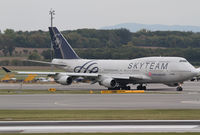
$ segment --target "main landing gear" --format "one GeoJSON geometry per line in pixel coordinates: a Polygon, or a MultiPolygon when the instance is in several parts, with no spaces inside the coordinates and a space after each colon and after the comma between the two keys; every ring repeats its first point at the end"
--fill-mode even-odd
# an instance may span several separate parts
{"type": "Polygon", "coordinates": [[[129,86],[119,86],[121,87],[109,88],[107,89],[109,90],[130,90],[132,88],[129,86]]]}
{"type": "Polygon", "coordinates": [[[141,84],[137,86],[137,90],[146,90],[146,86],[144,86],[141,84]]]}
{"type": "Polygon", "coordinates": [[[120,88],[123,90],[130,90],[132,88],[129,86],[125,86],[120,88]]]}

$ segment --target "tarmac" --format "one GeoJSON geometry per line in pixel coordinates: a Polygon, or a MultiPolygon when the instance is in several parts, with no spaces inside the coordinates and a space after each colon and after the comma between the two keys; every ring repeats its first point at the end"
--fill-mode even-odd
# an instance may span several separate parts
{"type": "MultiPolygon", "coordinates": [[[[20,94],[14,95],[0,95],[0,109],[5,110],[75,110],[122,110],[155,109],[200,109],[200,82],[187,82],[183,85],[184,91],[180,92],[176,92],[176,88],[172,88],[161,84],[152,84],[148,85],[148,91],[151,91],[143,94],[43,94],[21,95],[20,94]]],[[[75,133],[114,133],[118,132],[123,133],[129,133],[136,132],[134,133],[151,132],[175,132],[179,133],[188,132],[200,132],[200,120],[141,120],[104,120],[102,121],[0,121],[0,133],[75,133]]],[[[14,89],[18,90],[25,89],[39,89],[46,90],[50,88],[55,88],[59,90],[105,90],[105,88],[96,84],[95,85],[83,84],[81,83],[68,86],[64,86],[57,84],[12,84],[0,83],[0,89],[14,89]]],[[[133,90],[137,86],[132,86],[133,90]]]]}
{"type": "MultiPolygon", "coordinates": [[[[178,93],[174,88],[168,87],[164,85],[158,84],[154,84],[148,85],[149,90],[153,93],[135,94],[44,94],[22,95],[0,95],[0,109],[8,109],[12,110],[13,109],[18,110],[22,109],[37,110],[54,110],[58,109],[63,110],[108,110],[106,109],[113,110],[127,110],[150,109],[200,109],[200,82],[187,82],[183,85],[184,91],[178,93]]],[[[96,85],[82,84],[75,85],[69,86],[64,86],[56,84],[46,85],[39,85],[31,84],[23,86],[23,87],[32,89],[33,88],[43,87],[44,90],[50,87],[53,87],[59,89],[63,88],[69,90],[100,90],[101,86],[96,85]]],[[[6,88],[8,89],[15,86],[15,90],[19,84],[6,85],[1,85],[1,89],[6,88]]]]}
{"type": "MultiPolygon", "coordinates": [[[[43,83],[45,84],[33,83],[26,84],[20,83],[0,83],[0,89],[19,89],[17,90],[23,89],[40,90],[47,90],[50,88],[55,88],[58,90],[106,90],[107,88],[103,86],[101,86],[97,83],[93,84],[87,83],[74,83],[70,85],[64,85],[53,83],[54,84],[49,84],[43,83]]],[[[184,82],[183,86],[182,84],[183,90],[183,92],[200,92],[200,82],[194,81],[195,82],[188,81],[186,82],[184,82]]],[[[161,84],[147,84],[147,90],[150,91],[174,91],[172,92],[176,91],[176,87],[171,87],[161,84]]],[[[131,87],[131,89],[136,89],[137,85],[130,85],[131,87]]]]}

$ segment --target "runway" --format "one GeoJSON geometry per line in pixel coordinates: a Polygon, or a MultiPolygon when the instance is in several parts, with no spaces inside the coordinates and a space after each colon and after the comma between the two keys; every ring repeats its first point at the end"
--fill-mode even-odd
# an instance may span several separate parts
{"type": "Polygon", "coordinates": [[[3,133],[15,132],[22,133],[74,133],[72,132],[81,133],[85,133],[100,132],[98,133],[105,132],[138,132],[200,132],[200,121],[198,120],[166,120],[141,120],[143,121],[135,120],[106,120],[102,121],[28,121],[30,122],[24,121],[0,121],[0,132],[3,133]]]}

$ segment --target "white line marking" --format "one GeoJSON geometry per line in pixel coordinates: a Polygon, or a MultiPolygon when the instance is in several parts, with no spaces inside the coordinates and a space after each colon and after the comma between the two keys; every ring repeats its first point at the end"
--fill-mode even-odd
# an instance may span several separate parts
{"type": "Polygon", "coordinates": [[[181,101],[181,103],[194,104],[200,104],[200,100],[195,100],[197,101],[181,101]]]}
{"type": "Polygon", "coordinates": [[[186,131],[199,127],[196,125],[176,125],[158,126],[125,126],[121,125],[123,126],[18,126],[14,127],[10,126],[0,127],[0,132],[7,131],[7,132],[10,131],[10,132],[15,131],[22,131],[26,133],[45,133],[58,132],[56,133],[63,132],[121,132],[138,131],[143,132],[143,130],[148,131],[146,130],[153,131],[159,131],[164,132],[171,131],[186,131]]]}

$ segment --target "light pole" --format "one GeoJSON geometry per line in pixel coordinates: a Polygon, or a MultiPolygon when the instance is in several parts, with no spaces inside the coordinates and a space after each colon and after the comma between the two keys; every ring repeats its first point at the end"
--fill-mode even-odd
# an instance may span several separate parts
{"type": "MultiPolygon", "coordinates": [[[[53,26],[53,21],[55,13],[55,10],[51,9],[50,9],[49,13],[51,21],[51,29],[53,26]]],[[[53,59],[53,44],[51,40],[51,62],[53,59]]],[[[51,65],[51,71],[53,71],[53,65],[51,65]]]]}
{"type": "Polygon", "coordinates": [[[55,14],[55,10],[51,9],[50,9],[49,13],[51,18],[51,27],[53,27],[53,21],[54,17],[53,17],[55,14]]]}

